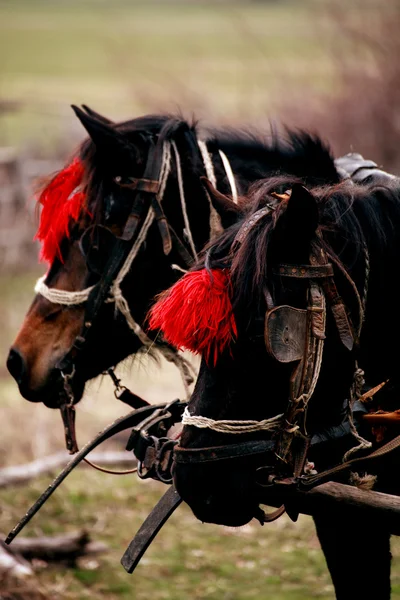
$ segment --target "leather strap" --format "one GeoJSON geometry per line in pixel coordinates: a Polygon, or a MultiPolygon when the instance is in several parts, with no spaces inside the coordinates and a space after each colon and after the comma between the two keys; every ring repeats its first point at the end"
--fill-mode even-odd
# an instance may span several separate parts
{"type": "Polygon", "coordinates": [[[309,279],[320,278],[333,277],[334,273],[331,262],[326,264],[318,265],[309,264],[299,265],[281,264],[278,268],[273,270],[274,274],[282,276],[304,279],[309,279]]]}
{"type": "Polygon", "coordinates": [[[198,448],[184,448],[180,446],[176,446],[174,450],[174,462],[182,464],[194,464],[219,461],[236,458],[242,458],[248,456],[262,454],[273,451],[275,447],[275,442],[271,440],[260,440],[256,441],[249,441],[237,444],[198,448]]]}
{"type": "Polygon", "coordinates": [[[13,540],[33,517],[58,487],[77,465],[95,448],[109,438],[120,432],[133,427],[144,420],[156,410],[168,407],[171,403],[163,403],[163,404],[147,406],[134,411],[120,418],[115,421],[101,432],[92,440],[85,445],[73,458],[63,470],[55,479],[27,512],[26,514],[7,536],[5,543],[10,544],[13,540]]]}
{"type": "Polygon", "coordinates": [[[243,223],[235,237],[231,247],[233,247],[238,244],[239,245],[243,243],[248,234],[255,225],[265,216],[271,213],[276,208],[271,204],[269,204],[254,213],[243,223]]]}
{"type": "Polygon", "coordinates": [[[162,497],[145,520],[126,550],[121,560],[121,564],[130,575],[133,572],[147,549],[165,523],[182,502],[182,500],[173,485],[172,485],[162,497]]]}
{"type": "Polygon", "coordinates": [[[160,188],[160,184],[158,180],[154,180],[142,178],[137,178],[129,177],[128,181],[126,182],[119,178],[115,179],[116,183],[121,187],[148,193],[157,194],[160,188]]]}
{"type": "Polygon", "coordinates": [[[382,458],[400,447],[400,435],[366,456],[355,458],[315,475],[302,477],[299,481],[300,488],[308,489],[329,480],[351,468],[358,467],[374,460],[382,458]]]}
{"type": "MultiPolygon", "coordinates": [[[[145,194],[150,192],[152,185],[144,183],[142,189],[138,188],[137,180],[133,188],[139,191],[132,205],[131,211],[126,222],[124,230],[121,237],[125,240],[131,240],[135,234],[142,220],[146,207],[148,207],[148,196],[146,199],[145,194]]],[[[149,152],[144,173],[142,178],[144,182],[152,182],[159,181],[161,169],[163,150],[163,141],[159,141],[151,146],[149,152]]],[[[158,187],[156,192],[151,192],[153,194],[157,193],[158,187]]]]}

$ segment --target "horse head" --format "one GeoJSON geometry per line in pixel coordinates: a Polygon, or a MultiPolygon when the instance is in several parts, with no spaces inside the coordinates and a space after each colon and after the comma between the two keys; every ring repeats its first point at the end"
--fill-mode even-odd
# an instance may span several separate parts
{"type": "Polygon", "coordinates": [[[8,366],[24,397],[32,401],[43,401],[49,406],[57,406],[62,373],[68,377],[77,403],[82,395],[85,382],[129,355],[134,355],[144,348],[153,351],[161,348],[168,359],[175,361],[177,355],[155,336],[155,344],[143,330],[147,311],[153,297],[176,281],[179,272],[170,267],[187,268],[207,241],[236,220],[238,210],[234,201],[254,181],[278,172],[294,174],[309,184],[338,182],[339,177],[328,150],[320,140],[305,133],[290,133],[286,142],[276,139],[267,144],[245,133],[213,132],[206,143],[198,139],[196,128],[181,119],[164,116],[148,116],[116,124],[87,107],[73,109],[89,135],[70,164],[53,178],[39,196],[42,212],[37,237],[42,243],[41,255],[50,267],[44,280],[36,286],[37,294],[9,354],[8,366]],[[229,198],[210,192],[202,184],[200,178],[206,175],[221,192],[232,194],[229,198]]]}
{"type": "MultiPolygon", "coordinates": [[[[365,270],[364,236],[352,206],[354,189],[350,182],[310,191],[292,179],[262,182],[252,190],[245,213],[206,252],[196,271],[190,273],[163,295],[152,310],[150,324],[162,330],[169,342],[203,353],[202,363],[194,392],[183,419],[184,426],[180,444],[175,453],[175,482],[177,490],[200,520],[230,525],[242,525],[258,514],[259,490],[257,483],[262,472],[271,481],[296,479],[301,476],[311,455],[318,469],[328,465],[330,458],[308,450],[317,434],[341,424],[346,413],[355,371],[364,303],[365,270]],[[173,321],[170,304],[181,295],[180,308],[173,321]]],[[[345,444],[355,445],[350,435],[345,444]]]]}
{"type": "Polygon", "coordinates": [[[178,278],[178,273],[171,265],[185,269],[209,237],[211,204],[198,177],[205,174],[194,128],[182,120],[165,117],[143,117],[127,123],[115,124],[91,110],[74,107],[75,112],[89,135],[72,161],[47,184],[39,195],[41,214],[37,237],[42,245],[40,257],[50,265],[47,274],[35,287],[36,295],[9,353],[8,367],[24,397],[33,402],[42,401],[51,408],[59,405],[58,390],[65,374],[70,378],[75,403],[81,398],[86,381],[142,349],[151,350],[153,342],[142,329],[151,298],[178,278]]]}

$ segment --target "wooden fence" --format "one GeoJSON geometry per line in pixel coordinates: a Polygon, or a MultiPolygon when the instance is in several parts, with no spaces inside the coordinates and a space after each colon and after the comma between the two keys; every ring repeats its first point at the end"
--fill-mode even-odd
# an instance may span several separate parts
{"type": "Polygon", "coordinates": [[[37,262],[38,246],[33,240],[37,225],[36,206],[34,199],[34,183],[38,178],[46,176],[59,169],[62,164],[58,161],[33,159],[19,154],[14,148],[0,148],[0,272],[15,270],[29,269],[37,262]]]}

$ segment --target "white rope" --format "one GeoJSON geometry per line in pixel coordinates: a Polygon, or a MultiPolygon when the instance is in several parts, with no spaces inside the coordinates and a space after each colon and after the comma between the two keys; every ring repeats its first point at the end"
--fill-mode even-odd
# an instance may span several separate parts
{"type": "Polygon", "coordinates": [[[184,192],[183,179],[180,158],[178,150],[175,141],[171,142],[175,154],[177,175],[179,191],[180,195],[181,205],[185,227],[185,230],[188,241],[192,251],[193,256],[197,262],[198,258],[192,235],[189,221],[187,212],[186,203],[184,192]]]}
{"type": "Polygon", "coordinates": [[[271,418],[259,421],[253,420],[214,420],[210,418],[197,415],[191,415],[187,407],[186,407],[183,414],[182,421],[182,425],[189,425],[199,428],[210,429],[222,433],[241,434],[246,433],[250,433],[258,431],[275,431],[281,428],[284,416],[282,413],[271,418]]]}
{"type": "MultiPolygon", "coordinates": [[[[210,217],[209,216],[210,236],[210,241],[213,241],[216,237],[222,233],[223,229],[220,216],[214,206],[206,189],[204,187],[204,191],[209,203],[210,217]]],[[[217,188],[217,182],[211,155],[208,151],[206,143],[201,140],[197,140],[198,145],[200,150],[207,176],[214,188],[217,188]]]]}
{"type": "Polygon", "coordinates": [[[188,269],[185,269],[180,266],[180,265],[174,263],[172,264],[171,265],[171,269],[174,270],[178,271],[184,274],[187,274],[189,272],[188,269]]]}
{"type": "Polygon", "coordinates": [[[53,288],[49,288],[45,283],[46,275],[37,280],[34,290],[36,294],[40,294],[52,303],[57,304],[70,306],[77,305],[84,303],[87,299],[94,286],[89,287],[81,291],[72,291],[60,290],[53,288]]]}
{"type": "Polygon", "coordinates": [[[238,202],[238,195],[236,183],[230,163],[227,157],[223,151],[219,149],[219,153],[223,163],[229,183],[232,193],[232,198],[234,203],[237,204],[238,202]]]}
{"type": "Polygon", "coordinates": [[[207,176],[214,188],[217,188],[217,182],[211,156],[208,150],[207,146],[205,142],[201,140],[197,140],[198,145],[202,156],[203,161],[207,176]]]}
{"type": "Polygon", "coordinates": [[[123,280],[124,280],[130,269],[132,264],[147,236],[148,231],[154,220],[154,210],[150,207],[142,227],[123,265],[114,281],[110,291],[111,298],[115,300],[116,306],[126,316],[125,312],[126,306],[129,312],[129,308],[126,299],[124,298],[120,287],[123,280]]]}
{"type": "Polygon", "coordinates": [[[162,163],[160,171],[160,187],[159,191],[157,195],[157,200],[161,203],[162,199],[163,199],[167,183],[171,168],[171,149],[170,142],[166,141],[165,140],[163,148],[163,152],[162,163]]]}

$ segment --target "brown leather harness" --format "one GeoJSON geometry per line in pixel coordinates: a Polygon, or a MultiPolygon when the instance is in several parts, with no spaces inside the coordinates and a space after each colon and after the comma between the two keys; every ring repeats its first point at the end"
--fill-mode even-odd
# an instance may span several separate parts
{"type": "MultiPolygon", "coordinates": [[[[213,447],[189,449],[176,446],[177,442],[167,437],[168,430],[181,419],[186,403],[178,402],[152,406],[119,385],[119,380],[115,381],[119,399],[138,409],[114,423],[81,450],[32,507],[7,538],[6,543],[11,542],[72,470],[94,447],[118,432],[133,427],[127,449],[133,449],[139,460],[139,474],[143,477],[152,477],[170,484],[172,461],[189,464],[195,464],[254,456],[278,456],[278,464],[291,464],[293,476],[283,478],[268,467],[264,470],[268,478],[258,481],[259,486],[284,485],[296,485],[309,489],[348,470],[385,456],[400,446],[400,435],[369,455],[353,459],[316,475],[304,475],[303,471],[308,449],[319,442],[308,437],[306,427],[306,408],[318,378],[321,349],[325,335],[326,303],[332,312],[342,343],[350,350],[357,338],[335,284],[333,266],[317,241],[310,255],[310,263],[305,265],[280,265],[274,275],[282,277],[292,277],[308,280],[308,305],[305,310],[287,306],[273,306],[271,295],[266,291],[267,310],[265,318],[265,341],[268,352],[279,362],[296,363],[292,372],[288,405],[285,415],[285,424],[277,440],[254,440],[241,443],[213,447]]],[[[143,179],[132,179],[116,182],[139,193],[135,199],[122,236],[115,239],[115,246],[106,265],[105,271],[90,300],[83,329],[65,362],[59,366],[64,382],[60,406],[66,430],[67,448],[77,450],[74,432],[74,402],[71,384],[76,353],[81,350],[94,319],[107,296],[111,283],[127,252],[126,241],[131,240],[142,222],[149,203],[142,194],[154,195],[149,201],[156,213],[165,253],[171,250],[171,230],[155,197],[158,192],[160,164],[160,148],[154,147],[149,155],[143,179]]],[[[122,564],[128,572],[132,572],[153,538],[181,501],[172,485],[141,528],[122,559],[122,564]]],[[[274,208],[273,202],[243,225],[236,239],[238,243],[242,242],[250,228],[274,208]]],[[[283,197],[275,193],[274,198],[279,200],[283,197]]]]}
{"type": "MultiPolygon", "coordinates": [[[[100,274],[100,279],[91,292],[86,305],[84,324],[71,349],[57,366],[63,382],[59,397],[59,406],[63,422],[67,449],[72,455],[78,451],[75,429],[75,406],[72,382],[75,372],[75,363],[85,344],[93,324],[108,296],[112,284],[129,253],[133,240],[137,235],[148,213],[152,208],[161,237],[164,253],[168,256],[173,246],[182,260],[184,267],[188,268],[193,260],[185,245],[169,224],[157,196],[160,185],[164,141],[160,138],[150,147],[143,177],[139,178],[129,177],[125,179],[116,176],[115,182],[121,187],[130,189],[135,193],[130,212],[120,237],[115,236],[110,230],[100,225],[91,225],[83,234],[81,240],[81,249],[87,261],[88,269],[100,274]],[[106,235],[108,250],[106,263],[100,268],[96,263],[95,252],[106,235]],[[97,243],[90,243],[99,238],[97,243]]],[[[144,401],[125,388],[122,394],[115,397],[135,408],[143,406],[144,401]]]]}
{"type": "MultiPolygon", "coordinates": [[[[306,427],[307,406],[319,377],[325,333],[327,304],[333,315],[341,341],[347,349],[351,350],[355,341],[355,335],[345,307],[336,287],[333,266],[319,242],[321,234],[318,232],[310,254],[309,264],[295,265],[281,264],[274,270],[274,277],[302,279],[308,281],[308,305],[305,310],[285,305],[274,306],[271,295],[266,288],[264,293],[267,306],[265,318],[264,335],[267,352],[280,363],[294,363],[289,389],[288,405],[284,417],[284,424],[278,438],[274,451],[279,463],[287,468],[288,462],[293,464],[293,477],[297,480],[302,474],[310,441],[306,427]]],[[[208,448],[184,448],[177,446],[174,450],[174,461],[182,463],[205,462],[259,454],[261,446],[270,451],[274,443],[250,441],[231,445],[208,448]]],[[[233,248],[243,243],[250,230],[262,219],[271,214],[276,207],[276,201],[287,200],[290,193],[274,194],[272,202],[249,217],[241,227],[233,243],[233,248]]]]}

